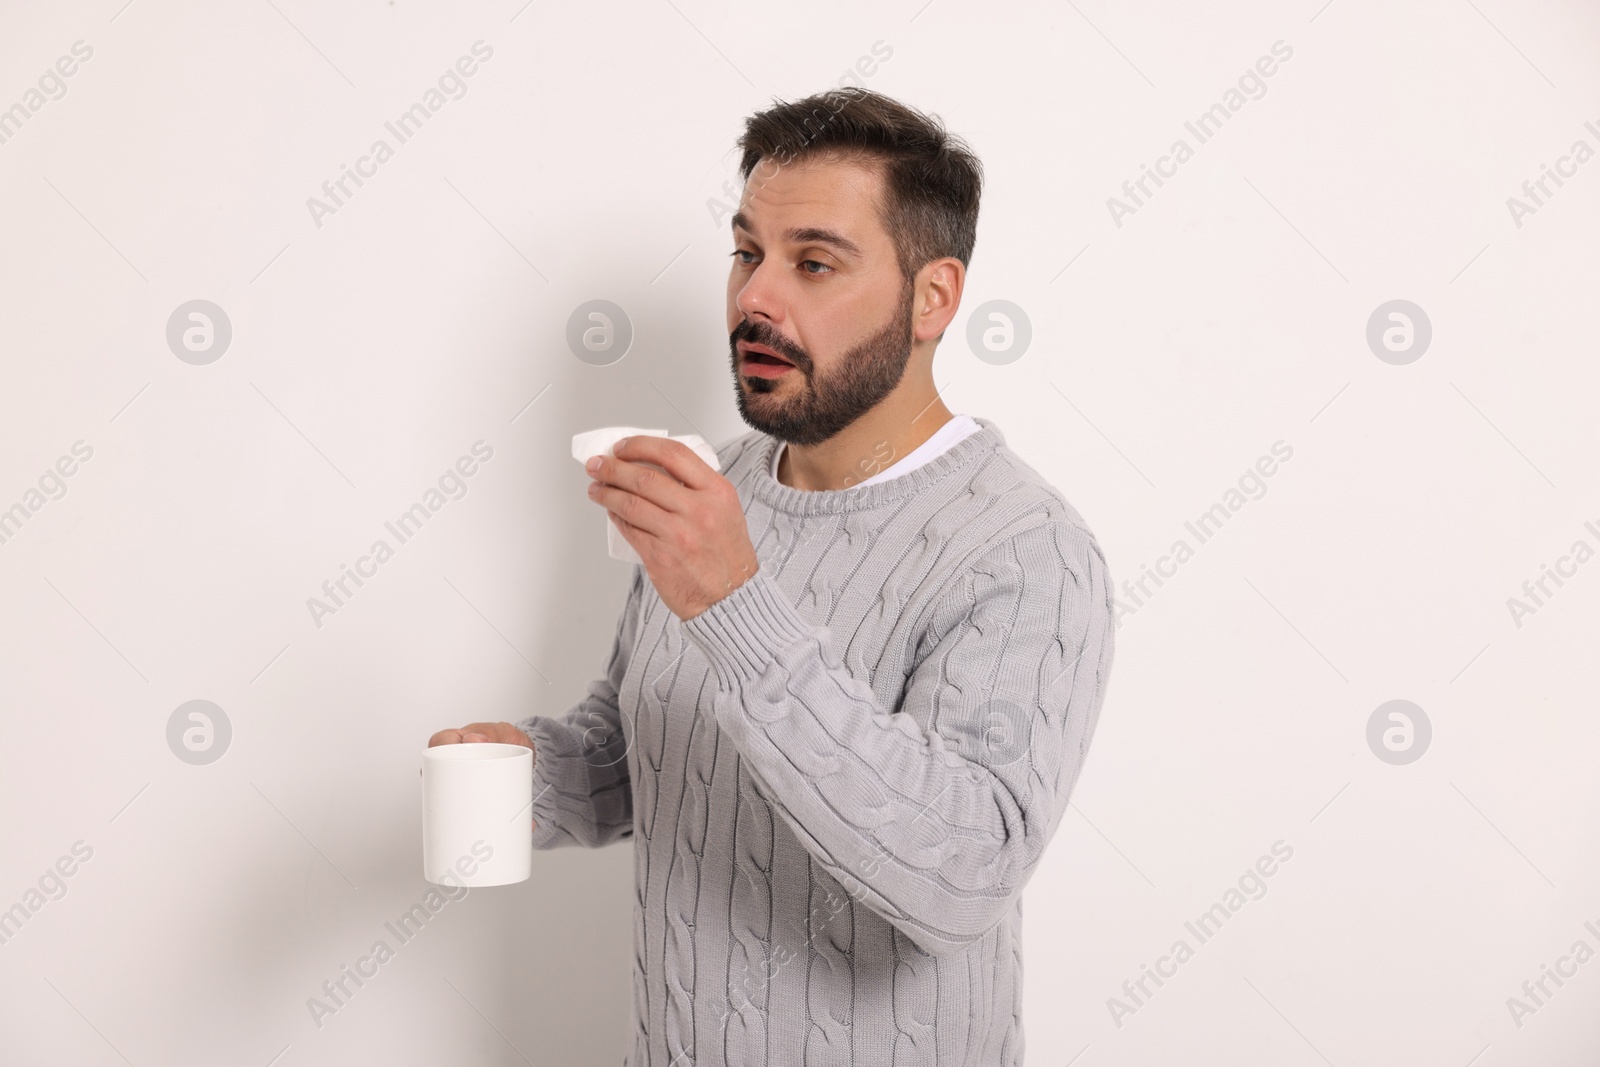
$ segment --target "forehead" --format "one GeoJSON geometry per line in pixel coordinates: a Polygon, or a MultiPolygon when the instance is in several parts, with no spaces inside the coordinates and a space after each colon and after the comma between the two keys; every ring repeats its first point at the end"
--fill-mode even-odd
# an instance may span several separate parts
{"type": "Polygon", "coordinates": [[[805,240],[794,235],[813,229],[834,230],[866,251],[882,249],[890,243],[879,216],[883,185],[881,166],[870,162],[817,157],[782,165],[758,161],[741,195],[739,214],[733,220],[734,233],[744,230],[755,237],[770,240],[805,240]]]}

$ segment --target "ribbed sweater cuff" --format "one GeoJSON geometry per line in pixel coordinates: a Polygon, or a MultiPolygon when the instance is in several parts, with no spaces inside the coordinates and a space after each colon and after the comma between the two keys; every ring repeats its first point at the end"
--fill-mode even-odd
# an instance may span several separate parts
{"type": "Polygon", "coordinates": [[[780,587],[761,569],[756,574],[711,607],[683,623],[683,629],[709,658],[721,691],[735,691],[743,681],[759,677],[781,649],[812,633],[813,628],[788,601],[780,587]]]}
{"type": "Polygon", "coordinates": [[[560,834],[560,795],[550,777],[564,755],[573,755],[561,751],[561,738],[559,732],[549,729],[548,719],[543,716],[533,716],[514,724],[531,738],[535,746],[532,780],[532,805],[531,809],[533,849],[549,848],[560,834]]]}

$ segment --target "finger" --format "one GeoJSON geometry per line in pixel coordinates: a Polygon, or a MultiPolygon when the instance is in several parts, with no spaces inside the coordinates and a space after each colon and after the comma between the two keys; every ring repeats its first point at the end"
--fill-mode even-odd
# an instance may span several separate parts
{"type": "Polygon", "coordinates": [[[456,729],[441,730],[430,738],[429,747],[444,744],[469,743],[497,743],[516,744],[534,748],[530,737],[514,724],[506,722],[478,722],[456,729]]]}
{"type": "Polygon", "coordinates": [[[532,742],[528,735],[513,724],[506,722],[499,722],[491,724],[474,724],[481,728],[478,732],[485,734],[487,740],[502,744],[512,744],[532,748],[532,742]]]}
{"type": "Polygon", "coordinates": [[[590,498],[627,524],[653,536],[662,537],[675,521],[681,521],[669,510],[664,509],[652,500],[627,490],[596,481],[590,488],[590,498]]]}
{"type": "Polygon", "coordinates": [[[612,453],[627,461],[654,463],[662,467],[678,481],[690,489],[697,490],[707,488],[721,475],[692,449],[682,442],[649,435],[636,435],[625,439],[620,452],[615,446],[612,453]]]}
{"type": "Polygon", "coordinates": [[[606,485],[627,491],[650,501],[664,510],[671,512],[682,512],[692,506],[692,490],[679,483],[673,474],[638,462],[609,457],[600,457],[600,466],[591,476],[595,485],[606,485]]]}
{"type": "Polygon", "coordinates": [[[636,435],[613,447],[612,452],[616,459],[634,464],[651,463],[661,467],[675,480],[691,490],[706,489],[721,476],[693,450],[681,442],[649,435],[636,435]]]}
{"type": "Polygon", "coordinates": [[[506,722],[474,724],[468,728],[485,735],[485,739],[496,743],[521,745],[529,748],[533,747],[531,739],[521,730],[513,724],[506,722]]]}

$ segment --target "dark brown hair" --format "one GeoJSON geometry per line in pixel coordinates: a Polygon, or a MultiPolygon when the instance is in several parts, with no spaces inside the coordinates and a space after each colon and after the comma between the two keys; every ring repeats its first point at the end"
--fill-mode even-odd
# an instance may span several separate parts
{"type": "Polygon", "coordinates": [[[887,197],[878,209],[880,220],[894,241],[899,268],[908,282],[926,262],[949,255],[969,266],[975,240],[982,181],[982,164],[960,138],[947,132],[940,118],[919,112],[876,91],[847,85],[791,102],[782,102],[748,117],[737,146],[742,150],[741,173],[747,182],[762,159],[781,166],[811,157],[880,163],[887,197]]]}

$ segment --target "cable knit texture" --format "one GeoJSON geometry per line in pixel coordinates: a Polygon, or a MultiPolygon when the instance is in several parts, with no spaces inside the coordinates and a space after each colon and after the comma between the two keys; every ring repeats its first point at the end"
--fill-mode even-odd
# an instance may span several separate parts
{"type": "Polygon", "coordinates": [[[717,449],[723,471],[737,487],[761,565],[757,573],[705,612],[683,623],[663,604],[638,563],[604,677],[563,717],[532,716],[518,724],[534,739],[534,847],[601,846],[631,838],[635,860],[633,1042],[625,1067],[860,1065],[864,1067],[1009,1067],[1023,1063],[1021,894],[1064,813],[1102,705],[1113,654],[1112,582],[1101,549],[1074,507],[1008,448],[998,426],[980,416],[981,429],[907,475],[837,491],[798,491],[770,475],[775,438],[752,431],[717,449]]]}

